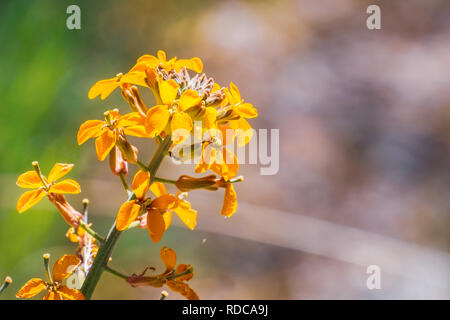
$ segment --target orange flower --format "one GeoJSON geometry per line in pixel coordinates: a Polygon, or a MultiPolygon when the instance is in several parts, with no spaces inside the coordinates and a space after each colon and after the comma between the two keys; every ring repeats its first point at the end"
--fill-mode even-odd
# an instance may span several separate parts
{"type": "Polygon", "coordinates": [[[136,112],[129,113],[122,116],[120,115],[118,110],[116,109],[105,112],[105,121],[97,120],[89,120],[85,122],[80,126],[77,137],[78,144],[80,145],[91,138],[96,138],[95,144],[97,156],[99,161],[103,161],[113,148],[117,145],[126,161],[133,163],[136,163],[137,159],[136,155],[137,151],[126,139],[126,135],[129,135],[139,137],[148,137],[144,125],[144,118],[140,113],[136,112]]]}
{"type": "Polygon", "coordinates": [[[199,92],[189,89],[184,91],[178,99],[179,85],[172,79],[165,81],[159,81],[158,84],[162,105],[157,105],[149,109],[146,115],[145,126],[150,137],[154,137],[159,135],[166,130],[172,133],[172,139],[175,143],[179,143],[183,141],[187,138],[193,127],[193,123],[191,117],[185,111],[197,105],[202,101],[202,97],[197,93],[199,92]]]}
{"type": "Polygon", "coordinates": [[[161,182],[156,182],[151,185],[150,190],[154,193],[157,198],[151,203],[147,218],[147,225],[150,236],[154,242],[158,242],[162,238],[164,231],[168,229],[171,223],[172,217],[172,212],[175,212],[181,220],[189,229],[193,230],[196,225],[197,215],[197,211],[191,208],[191,204],[185,199],[187,193],[178,192],[176,196],[167,193],[165,186],[161,182]],[[166,208],[165,203],[169,203],[168,204],[166,208]]]}
{"type": "Polygon", "coordinates": [[[207,141],[203,142],[202,147],[202,153],[200,158],[195,169],[195,173],[202,173],[206,171],[206,170],[210,170],[223,177],[227,181],[236,176],[239,168],[238,160],[234,153],[225,147],[219,139],[213,137],[211,141],[207,141]]]}
{"type": "Polygon", "coordinates": [[[169,72],[169,71],[174,70],[178,72],[184,67],[185,67],[198,73],[202,73],[203,66],[202,62],[200,58],[196,57],[189,59],[178,59],[178,61],[176,56],[168,61],[167,62],[166,53],[160,49],[157,53],[157,57],[150,55],[144,55],[140,57],[137,61],[137,65],[143,64],[147,67],[154,69],[158,66],[160,66],[169,72]]]}
{"type": "Polygon", "coordinates": [[[66,179],[58,183],[55,181],[66,175],[73,168],[73,164],[56,163],[51,170],[48,176],[48,179],[42,175],[37,161],[33,162],[33,164],[35,171],[28,171],[20,175],[16,183],[19,187],[24,188],[37,189],[35,190],[25,192],[19,199],[16,207],[19,213],[21,213],[27,210],[36,204],[47,195],[52,196],[59,195],[63,198],[62,194],[76,194],[81,192],[80,185],[75,181],[71,179],[66,179]]]}
{"type": "Polygon", "coordinates": [[[166,268],[164,272],[155,276],[144,276],[147,269],[141,274],[139,275],[134,274],[126,279],[129,284],[134,287],[146,286],[161,287],[165,284],[172,290],[179,293],[189,300],[199,300],[198,295],[189,286],[185,281],[188,281],[193,278],[193,269],[190,265],[182,264],[176,265],[176,255],[175,251],[165,246],[160,251],[160,257],[166,268]]]}
{"type": "Polygon", "coordinates": [[[75,269],[81,262],[77,256],[73,255],[65,255],[62,257],[55,263],[51,275],[48,267],[48,263],[50,255],[46,254],[44,256],[44,262],[47,273],[47,282],[39,278],[34,278],[30,280],[20,289],[16,295],[17,298],[30,298],[38,294],[43,290],[47,290],[47,294],[44,296],[44,300],[84,300],[83,294],[79,291],[75,289],[71,289],[64,285],[62,285],[62,281],[71,275],[75,269]]]}
{"type": "Polygon", "coordinates": [[[182,198],[180,193],[176,196],[167,193],[163,184],[159,183],[153,183],[150,189],[157,197],[153,200],[146,198],[146,194],[149,189],[150,177],[149,173],[139,169],[134,178],[132,184],[132,189],[136,197],[136,199],[125,202],[119,210],[116,220],[116,228],[120,231],[127,229],[133,221],[139,217],[144,218],[142,215],[146,213],[146,221],[149,234],[153,242],[158,242],[171,223],[172,211],[176,212],[180,218],[191,230],[195,228],[197,215],[196,211],[192,209],[190,203],[182,198]]]}
{"type": "Polygon", "coordinates": [[[228,121],[230,127],[234,129],[238,138],[238,145],[242,146],[246,144],[251,140],[253,132],[252,128],[246,119],[258,117],[258,110],[249,103],[244,103],[244,101],[241,97],[239,90],[231,81],[230,85],[230,89],[225,90],[226,98],[222,100],[221,104],[222,108],[220,111],[220,115],[218,118],[221,122],[228,121]]]}

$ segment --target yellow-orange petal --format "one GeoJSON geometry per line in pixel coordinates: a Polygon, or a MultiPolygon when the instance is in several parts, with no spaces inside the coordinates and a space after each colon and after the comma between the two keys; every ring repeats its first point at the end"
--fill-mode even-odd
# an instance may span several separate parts
{"type": "Polygon", "coordinates": [[[177,200],[175,196],[171,194],[163,194],[155,199],[150,203],[151,208],[157,209],[161,211],[166,211],[170,209],[175,205],[177,200]]]}
{"type": "Polygon", "coordinates": [[[189,285],[183,282],[179,281],[172,280],[168,280],[166,283],[169,288],[174,291],[179,293],[187,299],[190,300],[199,300],[199,298],[195,291],[190,288],[189,285]]]}
{"type": "Polygon", "coordinates": [[[151,209],[148,211],[147,218],[147,225],[149,234],[152,241],[156,243],[160,241],[163,235],[166,228],[165,227],[165,223],[163,218],[159,210],[151,209]]]}
{"type": "Polygon", "coordinates": [[[138,171],[134,177],[132,184],[132,189],[138,199],[143,199],[145,195],[149,188],[150,178],[150,173],[145,171],[139,170],[138,171]]]}
{"type": "Polygon", "coordinates": [[[232,82],[230,82],[230,91],[233,97],[233,101],[230,101],[230,103],[235,104],[241,101],[241,96],[239,90],[236,85],[232,82]]]}
{"type": "Polygon", "coordinates": [[[77,194],[81,192],[81,188],[79,184],[74,180],[70,179],[66,179],[50,187],[49,191],[50,193],[65,194],[77,194]]]}
{"type": "MultiPolygon", "coordinates": [[[[179,274],[185,272],[189,268],[191,267],[185,264],[179,264],[176,268],[175,274],[179,274]]],[[[192,279],[194,275],[194,273],[192,272],[190,273],[176,278],[177,281],[188,281],[192,279]]]]}
{"type": "Polygon", "coordinates": [[[17,292],[16,297],[19,298],[30,298],[38,294],[42,291],[46,289],[46,284],[43,279],[36,278],[34,278],[30,280],[17,292]]]}
{"type": "Polygon", "coordinates": [[[230,126],[235,130],[237,136],[238,142],[238,146],[243,146],[249,143],[253,136],[254,132],[248,121],[243,118],[239,118],[241,119],[230,121],[229,122],[230,126]]]}
{"type": "Polygon", "coordinates": [[[119,117],[117,124],[117,126],[122,128],[130,126],[140,125],[144,125],[145,121],[145,118],[141,113],[137,112],[132,112],[119,117]]]}
{"type": "Polygon", "coordinates": [[[217,111],[215,108],[211,107],[207,107],[205,110],[204,118],[205,120],[206,127],[210,132],[210,136],[213,137],[216,135],[216,127],[217,111]]]}
{"type": "Polygon", "coordinates": [[[235,107],[236,111],[240,114],[239,115],[245,118],[254,118],[258,116],[258,112],[257,110],[252,104],[248,103],[242,103],[235,107]]]}
{"type": "Polygon", "coordinates": [[[136,219],[138,215],[140,210],[140,206],[133,200],[132,201],[128,201],[123,204],[119,210],[116,220],[116,229],[120,231],[122,231],[128,228],[131,223],[136,219]]]}
{"type": "Polygon", "coordinates": [[[165,224],[165,228],[166,230],[170,227],[172,219],[172,210],[171,212],[170,210],[162,214],[165,224]]]}
{"type": "Polygon", "coordinates": [[[145,80],[146,76],[145,72],[140,71],[136,71],[139,66],[136,66],[133,71],[131,71],[124,75],[120,78],[121,83],[128,83],[141,86],[148,87],[148,86],[145,80]]]}
{"type": "Polygon", "coordinates": [[[238,161],[236,156],[233,152],[226,148],[223,148],[221,153],[220,159],[213,164],[210,169],[214,171],[218,174],[225,178],[225,180],[229,180],[234,177],[235,177],[239,169],[238,161]],[[216,170],[219,168],[218,173],[216,170]]]}
{"type": "Polygon", "coordinates": [[[174,269],[176,265],[176,252],[172,249],[165,246],[163,246],[160,251],[160,257],[166,268],[166,272],[170,271],[174,269]]]}
{"type": "Polygon", "coordinates": [[[188,228],[192,230],[194,229],[196,225],[197,215],[197,211],[191,208],[191,204],[188,201],[184,200],[180,200],[179,199],[177,207],[173,210],[176,212],[178,216],[188,228]]]}
{"type": "Polygon", "coordinates": [[[149,55],[144,55],[137,59],[137,64],[145,64],[147,67],[154,68],[161,62],[155,56],[149,55]]]}
{"type": "Polygon", "coordinates": [[[50,182],[55,181],[61,178],[71,171],[74,166],[73,164],[56,163],[51,170],[49,174],[48,179],[50,182]]]}
{"type": "Polygon", "coordinates": [[[230,217],[236,212],[237,208],[237,196],[233,186],[230,182],[226,185],[224,199],[221,214],[224,216],[230,217]]]}
{"type": "Polygon", "coordinates": [[[195,71],[193,72],[201,73],[203,69],[203,64],[200,58],[196,57],[189,59],[180,59],[176,61],[174,65],[174,69],[178,72],[185,66],[186,68],[195,71]]]}
{"type": "Polygon", "coordinates": [[[145,126],[148,133],[150,137],[154,137],[160,134],[166,127],[169,120],[170,114],[169,110],[168,110],[167,106],[163,105],[158,105],[149,109],[146,115],[145,126]]]}
{"type": "Polygon", "coordinates": [[[159,88],[161,99],[164,104],[168,105],[173,103],[177,95],[179,86],[178,85],[173,79],[169,79],[171,80],[157,82],[159,83],[159,88]]]}
{"type": "Polygon", "coordinates": [[[72,226],[71,229],[70,227],[66,233],[66,237],[72,242],[79,242],[79,240],[78,236],[75,232],[75,230],[72,226]]]}
{"type": "Polygon", "coordinates": [[[98,137],[102,132],[102,130],[105,124],[104,121],[96,120],[88,120],[83,123],[80,127],[77,134],[77,141],[79,146],[89,139],[92,138],[98,137]]]}
{"type": "Polygon", "coordinates": [[[151,137],[148,133],[145,127],[146,126],[131,126],[123,129],[125,135],[133,136],[138,137],[151,137]]]}
{"type": "Polygon", "coordinates": [[[161,62],[165,62],[166,60],[166,54],[163,50],[158,50],[157,55],[157,56],[160,61],[161,62]]]}
{"type": "Polygon", "coordinates": [[[96,146],[96,150],[97,156],[99,161],[103,161],[109,153],[116,143],[116,135],[113,131],[107,130],[102,134],[102,135],[97,138],[95,142],[96,146]]]}
{"type": "Polygon", "coordinates": [[[198,92],[194,90],[189,89],[185,91],[184,91],[181,96],[178,104],[179,108],[183,111],[185,111],[193,107],[198,105],[201,101],[203,97],[199,96],[198,92]]]}
{"type": "Polygon", "coordinates": [[[42,186],[44,186],[43,185],[36,171],[27,171],[19,176],[16,183],[19,187],[26,188],[38,188],[42,186]]]}
{"type": "Polygon", "coordinates": [[[56,261],[53,267],[52,273],[53,279],[54,280],[59,282],[66,278],[73,273],[74,269],[81,263],[81,260],[75,255],[65,255],[56,261]]]}
{"type": "Polygon", "coordinates": [[[79,291],[75,289],[71,289],[65,286],[60,286],[59,288],[58,286],[57,293],[58,293],[64,298],[70,300],[85,300],[85,298],[83,294],[79,291]]]}
{"type": "Polygon", "coordinates": [[[17,203],[16,208],[19,213],[21,213],[27,210],[36,204],[43,198],[46,196],[46,192],[41,189],[37,189],[39,190],[34,190],[25,192],[19,199],[17,203]]]}
{"type": "Polygon", "coordinates": [[[111,94],[119,85],[118,79],[119,78],[115,77],[109,79],[101,80],[95,83],[90,89],[88,93],[89,100],[90,99],[95,99],[99,94],[102,100],[103,100],[111,94]]]}
{"type": "Polygon", "coordinates": [[[151,192],[157,197],[159,197],[162,195],[167,194],[166,188],[165,187],[163,183],[158,182],[154,182],[150,187],[151,192]]]}
{"type": "Polygon", "coordinates": [[[170,122],[171,125],[172,139],[174,143],[180,143],[184,141],[188,138],[193,127],[193,123],[191,118],[188,114],[183,112],[183,113],[174,113],[170,122]]]}
{"type": "Polygon", "coordinates": [[[54,291],[50,291],[44,296],[43,300],[62,300],[62,298],[60,294],[54,291]]]}

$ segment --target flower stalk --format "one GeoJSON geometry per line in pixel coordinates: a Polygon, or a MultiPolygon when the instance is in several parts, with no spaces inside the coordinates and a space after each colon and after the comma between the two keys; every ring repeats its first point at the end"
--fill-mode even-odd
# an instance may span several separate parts
{"type": "MultiPolygon", "coordinates": [[[[100,278],[102,273],[105,268],[114,248],[120,237],[122,231],[118,231],[114,222],[103,244],[101,245],[92,265],[91,269],[86,278],[81,289],[82,292],[86,300],[91,299],[93,293],[100,278]]],[[[151,181],[154,175],[158,169],[164,157],[172,144],[171,137],[168,135],[158,147],[148,167],[151,175],[150,177],[151,181]]],[[[129,195],[128,201],[129,201],[135,198],[135,194],[133,193],[129,195]]]]}

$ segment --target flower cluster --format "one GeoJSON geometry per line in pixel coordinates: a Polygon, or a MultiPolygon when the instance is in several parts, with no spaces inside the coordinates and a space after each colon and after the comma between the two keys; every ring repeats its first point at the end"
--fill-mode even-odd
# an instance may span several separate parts
{"type": "Polygon", "coordinates": [[[49,290],[46,299],[65,299],[90,298],[102,271],[106,270],[124,279],[132,286],[146,286],[161,287],[165,285],[189,299],[198,299],[197,294],[185,283],[193,277],[192,267],[184,264],[176,265],[176,255],[174,250],[162,247],[160,256],[166,267],[165,273],[155,276],[133,275],[129,277],[121,274],[108,265],[112,250],[121,233],[134,227],[146,228],[153,243],[159,242],[171,224],[172,214],[176,214],[189,229],[193,230],[197,222],[197,212],[187,200],[187,192],[200,189],[213,191],[224,188],[224,199],[221,214],[229,218],[237,211],[237,196],[233,185],[244,180],[238,174],[239,166],[236,155],[226,145],[236,142],[240,146],[247,144],[252,137],[252,129],[247,120],[258,116],[257,109],[242,99],[239,89],[232,83],[227,87],[222,87],[204,73],[202,61],[197,57],[189,59],[167,58],[165,52],[159,50],[156,56],[148,55],[141,56],[129,72],[95,83],[89,91],[88,98],[93,99],[99,96],[103,100],[118,88],[131,109],[127,114],[115,109],[105,111],[101,120],[88,120],[81,124],[77,136],[79,146],[91,139],[95,139],[95,149],[99,162],[109,158],[109,166],[112,173],[120,178],[128,197],[118,211],[113,227],[105,239],[94,231],[87,218],[87,199],[84,203],[83,214],[74,209],[63,196],[81,192],[79,184],[71,179],[56,182],[70,171],[74,165],[57,163],[49,173],[48,178],[43,175],[37,162],[33,162],[34,170],[22,174],[17,181],[18,187],[35,189],[23,194],[17,202],[17,210],[21,213],[33,206],[46,196],[56,207],[70,227],[66,235],[70,241],[78,244],[76,255],[65,256],[56,263],[52,274],[48,273],[48,280],[32,279],[18,292],[17,297],[30,297],[45,289],[49,290]],[[197,161],[195,174],[211,171],[209,175],[197,177],[183,175],[174,180],[157,176],[158,167],[166,156],[182,161],[194,155],[197,161]],[[153,140],[158,147],[148,165],[141,160],[138,148],[130,143],[130,136],[153,140]],[[86,278],[80,291],[70,291],[61,283],[70,273],[62,273],[57,265],[67,267],[67,261],[71,261],[71,272],[81,272],[86,278]],[[155,103],[148,106],[142,99],[138,86],[154,93],[155,103]],[[136,164],[137,170],[129,187],[127,179],[130,164],[136,164]],[[179,190],[172,194],[167,191],[165,184],[171,184],[179,190]],[[193,77],[188,70],[196,73],[193,77]]]}

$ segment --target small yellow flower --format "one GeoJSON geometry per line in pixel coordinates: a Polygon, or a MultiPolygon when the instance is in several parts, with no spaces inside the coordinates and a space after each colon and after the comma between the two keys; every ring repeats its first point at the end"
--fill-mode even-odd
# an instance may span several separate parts
{"type": "Polygon", "coordinates": [[[202,173],[206,171],[206,170],[210,170],[223,177],[227,181],[236,176],[239,169],[239,165],[238,160],[235,154],[223,145],[224,144],[216,139],[212,139],[212,141],[206,141],[202,143],[202,153],[195,170],[196,173],[202,173]]]}
{"type": "Polygon", "coordinates": [[[139,275],[134,274],[126,280],[131,286],[136,287],[144,286],[161,287],[165,284],[173,291],[179,293],[189,300],[199,300],[198,295],[189,286],[185,281],[188,281],[193,278],[193,269],[190,265],[182,264],[176,265],[176,253],[173,249],[167,248],[165,245],[160,251],[160,257],[166,268],[164,272],[155,276],[144,276],[147,269],[141,274],[139,275]]]}
{"type": "Polygon", "coordinates": [[[165,130],[170,131],[167,133],[172,133],[172,139],[175,143],[179,143],[183,141],[187,138],[193,127],[193,123],[191,117],[185,111],[198,105],[203,100],[196,90],[185,90],[178,98],[179,86],[173,79],[165,81],[159,81],[158,85],[161,99],[163,104],[155,106],[149,109],[146,115],[145,126],[148,134],[152,137],[158,136],[165,130]]]}
{"type": "Polygon", "coordinates": [[[71,179],[66,179],[57,183],[56,181],[70,172],[74,165],[72,164],[56,163],[51,170],[48,176],[48,179],[40,173],[40,170],[37,162],[33,162],[33,166],[37,169],[34,171],[28,171],[20,175],[16,183],[19,187],[24,188],[37,189],[35,190],[25,192],[19,199],[16,207],[18,212],[21,213],[35,205],[47,195],[51,196],[53,194],[61,195],[62,194],[77,194],[81,192],[80,185],[75,181],[71,179]]]}
{"type": "Polygon", "coordinates": [[[249,103],[244,103],[244,101],[241,97],[239,90],[231,81],[230,88],[226,90],[226,98],[222,101],[219,119],[221,122],[228,121],[230,127],[235,130],[238,140],[238,145],[242,146],[248,143],[252,137],[252,128],[246,119],[254,118],[258,116],[258,110],[249,103]]]}
{"type": "Polygon", "coordinates": [[[89,120],[85,122],[80,126],[77,137],[77,141],[80,146],[82,144],[91,138],[96,138],[95,144],[97,156],[99,161],[103,161],[106,157],[116,145],[120,150],[126,161],[136,164],[137,158],[136,156],[137,150],[130,145],[126,139],[126,135],[141,137],[148,137],[144,125],[144,118],[140,113],[136,112],[129,113],[122,116],[120,115],[118,109],[106,111],[105,113],[105,121],[97,120],[89,120]]]}
{"type": "Polygon", "coordinates": [[[182,198],[181,192],[176,196],[168,194],[163,184],[156,182],[149,187],[150,179],[150,174],[139,169],[134,178],[132,184],[132,189],[137,199],[125,202],[119,210],[116,220],[116,228],[120,231],[127,229],[131,223],[137,219],[140,214],[143,219],[142,215],[146,214],[146,221],[149,234],[153,242],[160,241],[165,231],[171,224],[172,211],[175,211],[182,221],[192,230],[195,228],[197,215],[197,211],[193,210],[189,202],[182,198]],[[149,189],[155,194],[156,198],[152,200],[146,197],[146,194],[149,189]]]}
{"type": "Polygon", "coordinates": [[[44,300],[84,300],[83,294],[79,291],[75,289],[71,289],[61,283],[62,281],[71,275],[77,266],[80,265],[81,261],[76,255],[65,255],[58,260],[54,265],[51,275],[48,269],[48,264],[49,254],[44,255],[44,260],[46,264],[47,274],[48,279],[45,281],[39,278],[34,278],[30,280],[20,289],[16,295],[17,298],[30,298],[38,294],[44,290],[47,290],[47,294],[44,296],[44,300]]]}

